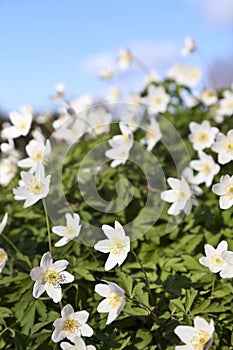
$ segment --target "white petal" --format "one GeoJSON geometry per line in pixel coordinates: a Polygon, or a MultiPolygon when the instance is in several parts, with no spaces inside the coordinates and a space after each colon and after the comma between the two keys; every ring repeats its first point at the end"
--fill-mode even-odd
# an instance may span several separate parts
{"type": "Polygon", "coordinates": [[[38,298],[44,293],[46,288],[45,289],[45,285],[40,283],[41,282],[36,281],[33,288],[33,296],[34,298],[38,298]]]}
{"type": "Polygon", "coordinates": [[[111,244],[109,240],[102,240],[98,242],[94,245],[94,249],[95,249],[103,253],[108,253],[109,251],[110,246],[111,244]]]}
{"type": "Polygon", "coordinates": [[[221,196],[225,194],[226,192],[225,187],[221,184],[219,183],[212,186],[212,191],[216,194],[221,196]]]}
{"type": "Polygon", "coordinates": [[[179,190],[180,189],[181,181],[179,179],[173,178],[168,178],[167,181],[170,187],[173,189],[179,190]]]}
{"type": "Polygon", "coordinates": [[[89,313],[87,311],[83,310],[84,311],[79,311],[74,313],[74,316],[77,321],[82,324],[86,323],[87,319],[88,321],[89,313]]]}
{"type": "Polygon", "coordinates": [[[218,244],[216,251],[217,249],[217,252],[221,254],[223,251],[227,251],[228,247],[228,243],[224,240],[222,241],[218,244]]]}
{"type": "Polygon", "coordinates": [[[59,283],[63,284],[70,283],[74,281],[74,276],[68,272],[66,271],[64,271],[60,274],[62,278],[62,281],[59,283]]]}
{"type": "Polygon", "coordinates": [[[128,252],[122,254],[118,254],[118,265],[120,266],[125,260],[127,258],[128,252]]]}
{"type": "Polygon", "coordinates": [[[47,293],[50,298],[52,298],[52,300],[56,303],[60,302],[62,298],[62,293],[60,285],[59,285],[55,287],[51,285],[45,285],[45,288],[47,293]]]}
{"type": "Polygon", "coordinates": [[[232,155],[228,153],[224,152],[223,152],[219,154],[218,157],[218,162],[221,164],[226,164],[232,160],[232,155]]]}
{"type": "Polygon", "coordinates": [[[58,242],[55,243],[55,247],[60,247],[65,245],[71,241],[71,239],[65,237],[61,238],[58,242]]]}
{"type": "Polygon", "coordinates": [[[103,299],[105,300],[102,300],[99,304],[97,308],[97,311],[100,313],[106,313],[111,311],[112,310],[114,309],[109,305],[109,300],[107,299],[103,299]]]}
{"type": "Polygon", "coordinates": [[[56,343],[60,341],[66,337],[66,332],[62,330],[58,329],[55,329],[53,333],[52,334],[52,341],[56,343]]]}
{"type": "Polygon", "coordinates": [[[209,267],[211,264],[209,258],[205,257],[201,257],[199,260],[200,264],[205,265],[203,266],[209,267]]]}
{"type": "Polygon", "coordinates": [[[73,307],[69,304],[68,304],[62,309],[61,313],[62,317],[63,318],[67,319],[70,315],[74,313],[74,311],[73,307]]]}
{"type": "Polygon", "coordinates": [[[53,262],[50,252],[46,252],[48,253],[43,254],[40,264],[41,267],[48,269],[51,265],[53,262]]]}
{"type": "Polygon", "coordinates": [[[233,266],[233,252],[231,251],[223,251],[221,255],[222,255],[223,259],[229,264],[232,264],[233,266]]]}
{"type": "Polygon", "coordinates": [[[115,254],[110,253],[105,264],[105,270],[108,271],[110,270],[117,265],[118,262],[117,257],[115,254]]]}
{"type": "Polygon", "coordinates": [[[162,192],[161,193],[161,199],[167,202],[172,203],[177,201],[177,196],[175,191],[173,190],[167,190],[162,192]]]}
{"type": "Polygon", "coordinates": [[[227,196],[221,196],[219,200],[219,204],[221,209],[229,209],[233,204],[233,199],[227,196]]]}
{"type": "Polygon", "coordinates": [[[82,325],[80,329],[81,331],[82,336],[87,337],[91,337],[93,334],[93,330],[89,325],[85,323],[85,324],[82,325]]]}
{"type": "Polygon", "coordinates": [[[175,350],[193,350],[193,349],[192,345],[182,345],[181,346],[177,346],[176,345],[175,350]]]}
{"type": "Polygon", "coordinates": [[[223,278],[232,278],[233,276],[233,265],[231,264],[227,264],[222,270],[220,273],[220,276],[223,278]]]}
{"type": "Polygon", "coordinates": [[[211,258],[216,252],[215,248],[214,248],[210,245],[209,244],[205,244],[204,247],[206,256],[209,258],[211,258]]]}
{"type": "Polygon", "coordinates": [[[66,226],[55,226],[52,228],[52,232],[60,236],[64,236],[64,233],[65,235],[67,229],[66,226]]]}
{"type": "Polygon", "coordinates": [[[103,297],[107,297],[109,295],[110,291],[110,289],[108,285],[104,284],[97,284],[95,287],[95,292],[99,294],[99,295],[103,297]]]}
{"type": "Polygon", "coordinates": [[[53,263],[51,268],[57,270],[59,272],[63,271],[69,264],[70,263],[66,260],[60,260],[56,261],[55,263],[53,263]]]}
{"type": "Polygon", "coordinates": [[[30,275],[31,279],[35,281],[40,280],[43,278],[43,269],[40,267],[35,267],[37,268],[33,268],[30,273],[30,275]]]}
{"type": "Polygon", "coordinates": [[[186,344],[187,344],[191,341],[190,340],[195,333],[195,329],[193,327],[187,326],[177,326],[174,331],[175,333],[181,340],[183,342],[186,344]]]}
{"type": "MultiPolygon", "coordinates": [[[[70,343],[66,342],[62,342],[60,345],[63,350],[75,350],[75,345],[71,345],[70,343]]],[[[81,350],[82,350],[81,346],[80,349],[81,350]]],[[[85,350],[85,348],[83,349],[85,350]]]]}
{"type": "Polygon", "coordinates": [[[194,327],[198,330],[203,330],[207,331],[210,335],[211,338],[212,335],[212,331],[213,333],[212,327],[213,326],[209,324],[204,318],[197,316],[194,319],[194,327]]]}
{"type": "Polygon", "coordinates": [[[106,325],[109,325],[111,323],[117,318],[118,314],[113,310],[111,312],[110,310],[107,320],[106,325]]]}

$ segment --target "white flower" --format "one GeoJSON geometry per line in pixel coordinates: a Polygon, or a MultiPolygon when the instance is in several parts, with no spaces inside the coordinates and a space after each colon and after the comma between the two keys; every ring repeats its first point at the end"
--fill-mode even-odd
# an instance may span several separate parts
{"type": "Polygon", "coordinates": [[[88,124],[86,120],[86,114],[84,113],[79,112],[78,116],[74,118],[65,118],[64,120],[56,130],[57,131],[53,134],[55,138],[60,139],[64,139],[68,145],[71,145],[75,142],[79,140],[88,129],[88,124]]]}
{"type": "Polygon", "coordinates": [[[99,76],[102,79],[110,79],[114,76],[115,72],[116,71],[112,68],[111,68],[104,70],[100,71],[99,76]]]}
{"type": "Polygon", "coordinates": [[[103,253],[110,253],[107,260],[105,264],[105,270],[107,271],[112,269],[118,264],[119,266],[123,263],[127,256],[130,249],[130,237],[126,236],[124,229],[121,224],[117,221],[115,221],[115,229],[108,225],[102,225],[102,229],[107,237],[109,239],[102,240],[96,243],[94,247],[97,250],[103,253]]]}
{"type": "Polygon", "coordinates": [[[181,211],[184,211],[187,215],[190,211],[190,207],[192,198],[192,192],[187,182],[183,176],[182,175],[181,180],[174,178],[168,178],[167,181],[168,183],[172,189],[161,192],[161,199],[167,202],[172,203],[173,203],[169,209],[168,212],[169,215],[177,215],[181,213],[181,211]]]}
{"type": "Polygon", "coordinates": [[[214,324],[213,320],[211,319],[209,324],[204,318],[197,316],[194,319],[194,327],[188,326],[177,326],[174,331],[176,335],[180,338],[182,342],[186,344],[186,345],[181,346],[177,346],[176,345],[175,350],[205,350],[209,349],[213,342],[214,324]]]}
{"type": "Polygon", "coordinates": [[[229,209],[233,204],[233,176],[229,176],[228,174],[226,175],[221,176],[220,181],[220,183],[213,185],[212,190],[214,193],[220,196],[219,203],[221,209],[229,209]]]}
{"type": "Polygon", "coordinates": [[[46,141],[46,144],[43,135],[38,133],[36,136],[36,138],[32,140],[27,144],[25,148],[27,153],[29,157],[23,159],[18,162],[18,166],[25,168],[30,168],[30,173],[33,173],[41,162],[43,162],[48,155],[51,151],[51,145],[49,140],[46,141]]]}
{"type": "Polygon", "coordinates": [[[195,175],[194,177],[193,169],[189,166],[183,170],[182,174],[192,189],[193,191],[194,195],[199,196],[203,194],[203,190],[195,183],[195,175]]]}
{"type": "Polygon", "coordinates": [[[183,65],[175,64],[168,72],[168,78],[174,79],[177,83],[183,85],[191,87],[197,86],[196,85],[200,82],[201,78],[201,74],[202,76],[200,69],[197,67],[187,65],[183,65]]]}
{"type": "Polygon", "coordinates": [[[159,75],[157,71],[156,70],[152,70],[150,74],[146,76],[144,83],[145,86],[150,85],[150,84],[158,81],[159,79],[159,75]]]}
{"type": "Polygon", "coordinates": [[[193,144],[193,148],[198,151],[208,147],[211,147],[215,140],[215,137],[218,132],[218,128],[214,127],[211,127],[210,122],[206,120],[199,124],[195,122],[190,122],[189,126],[191,133],[190,135],[189,133],[189,139],[193,144]]]}
{"type": "Polygon", "coordinates": [[[225,260],[226,264],[220,273],[220,276],[223,278],[233,278],[233,252],[231,251],[223,251],[222,254],[221,253],[223,259],[225,260]]]}
{"type": "Polygon", "coordinates": [[[128,68],[132,62],[133,58],[131,52],[129,50],[120,48],[122,49],[119,50],[118,65],[118,66],[121,70],[125,70],[128,69],[128,68]]]}
{"type": "Polygon", "coordinates": [[[120,164],[125,164],[129,156],[129,152],[131,148],[133,145],[133,134],[129,126],[123,122],[120,122],[119,125],[122,135],[116,135],[111,139],[108,142],[112,149],[108,150],[104,153],[107,158],[113,159],[113,162],[111,163],[111,167],[115,167],[119,165],[120,164]]]}
{"type": "Polygon", "coordinates": [[[226,265],[226,264],[225,260],[221,257],[222,252],[227,250],[228,246],[228,245],[226,241],[221,241],[218,245],[216,249],[214,248],[209,244],[205,244],[204,246],[206,257],[201,257],[199,260],[200,263],[205,266],[208,267],[211,272],[216,273],[220,272],[226,265]]]}
{"type": "Polygon", "coordinates": [[[54,101],[59,101],[64,99],[65,97],[66,88],[65,90],[65,84],[61,83],[60,83],[55,86],[56,95],[55,93],[55,95],[50,97],[51,100],[54,101]]]}
{"type": "Polygon", "coordinates": [[[190,166],[195,170],[199,172],[194,178],[193,180],[195,184],[198,184],[205,183],[208,188],[212,183],[214,177],[220,170],[220,165],[216,164],[212,156],[208,155],[202,151],[199,151],[198,154],[200,159],[198,160],[194,160],[190,162],[190,166]]]}
{"type": "Polygon", "coordinates": [[[1,222],[0,223],[0,234],[3,232],[6,226],[8,218],[8,213],[5,213],[5,214],[1,222]]]}
{"type": "Polygon", "coordinates": [[[81,228],[79,215],[76,213],[73,214],[73,218],[71,214],[67,213],[66,216],[66,226],[55,226],[52,228],[52,232],[62,237],[55,245],[55,247],[58,247],[63,246],[72,240],[79,236],[81,228]]]}
{"type": "Polygon", "coordinates": [[[9,118],[11,122],[13,125],[4,129],[3,132],[4,137],[8,139],[12,139],[17,138],[20,136],[26,136],[30,130],[33,116],[32,112],[27,109],[23,107],[21,108],[22,114],[19,113],[14,111],[9,113],[9,118]]]}
{"type": "Polygon", "coordinates": [[[109,131],[111,120],[112,122],[112,117],[111,113],[107,112],[104,108],[100,107],[97,107],[89,112],[87,118],[88,123],[92,129],[88,132],[97,136],[104,133],[109,131]]]}
{"type": "Polygon", "coordinates": [[[22,207],[26,208],[34,204],[41,199],[46,197],[48,194],[49,190],[50,178],[51,176],[49,175],[45,177],[44,169],[43,165],[40,165],[36,170],[35,174],[34,175],[28,172],[21,172],[21,176],[22,180],[19,181],[19,187],[13,189],[14,197],[15,200],[25,200],[24,206],[22,207]]]}
{"type": "Polygon", "coordinates": [[[60,345],[63,350],[96,350],[96,347],[92,345],[86,345],[82,338],[80,337],[76,337],[74,341],[73,339],[74,344],[71,344],[67,342],[62,342],[60,345]]]}
{"type": "Polygon", "coordinates": [[[142,98],[143,103],[147,106],[148,112],[149,115],[153,115],[160,112],[164,112],[167,110],[167,106],[170,100],[170,95],[166,93],[166,92],[163,86],[154,87],[156,86],[152,85],[150,85],[148,89],[148,93],[146,97],[142,98]]]}
{"type": "Polygon", "coordinates": [[[212,150],[217,153],[218,153],[218,162],[221,164],[225,164],[233,160],[233,129],[229,130],[226,137],[224,134],[220,133],[217,134],[215,143],[212,146],[212,150]]]}
{"type": "Polygon", "coordinates": [[[40,263],[40,267],[33,268],[30,274],[32,279],[35,283],[33,289],[33,297],[38,298],[46,291],[49,297],[56,303],[60,302],[62,298],[62,293],[61,284],[69,283],[74,281],[74,276],[67,272],[65,269],[69,263],[67,260],[59,260],[53,263],[53,260],[50,253],[48,252],[43,255],[40,263]]]}
{"type": "Polygon", "coordinates": [[[233,115],[233,92],[226,90],[223,94],[224,98],[220,100],[220,106],[218,110],[219,113],[224,116],[229,116],[233,115]]]}
{"type": "Polygon", "coordinates": [[[216,103],[218,99],[216,91],[214,89],[206,88],[202,91],[201,98],[202,102],[207,106],[208,106],[212,105],[216,103]]]}
{"type": "Polygon", "coordinates": [[[101,313],[109,313],[107,320],[106,325],[110,324],[112,321],[116,319],[124,307],[125,303],[124,290],[114,283],[106,281],[107,285],[105,284],[97,284],[95,288],[95,292],[99,294],[101,296],[105,298],[103,301],[101,301],[97,308],[97,311],[101,313]]]}
{"type": "Polygon", "coordinates": [[[147,151],[151,151],[159,140],[162,138],[162,135],[159,124],[155,119],[156,118],[151,117],[150,120],[150,124],[145,126],[144,129],[146,130],[146,134],[144,138],[141,141],[142,143],[147,145],[147,151]]]}
{"type": "Polygon", "coordinates": [[[194,39],[190,37],[186,37],[184,40],[184,46],[181,50],[181,55],[186,56],[190,55],[189,54],[194,52],[195,50],[196,52],[196,43],[194,39]]]}
{"type": "Polygon", "coordinates": [[[16,161],[10,157],[6,158],[4,158],[0,159],[0,185],[3,186],[7,186],[10,182],[15,176],[16,174],[18,169],[17,165],[17,161],[16,161]]]}
{"type": "Polygon", "coordinates": [[[62,309],[61,314],[62,318],[60,318],[54,321],[53,325],[55,329],[52,334],[52,342],[58,342],[65,338],[67,338],[74,342],[76,338],[82,336],[87,337],[91,337],[93,334],[93,329],[86,323],[89,316],[88,312],[84,310],[82,311],[74,312],[73,308],[69,303],[62,309]]]}
{"type": "Polygon", "coordinates": [[[0,248],[0,273],[1,273],[8,259],[8,256],[4,249],[0,248]]]}
{"type": "Polygon", "coordinates": [[[112,86],[111,85],[110,90],[107,96],[106,97],[107,101],[109,102],[113,102],[113,103],[118,101],[119,100],[121,96],[121,92],[119,88],[116,86],[112,86]]]}

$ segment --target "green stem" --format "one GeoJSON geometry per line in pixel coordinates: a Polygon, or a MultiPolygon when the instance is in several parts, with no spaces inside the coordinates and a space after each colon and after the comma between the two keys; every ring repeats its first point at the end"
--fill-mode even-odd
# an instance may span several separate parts
{"type": "Polygon", "coordinates": [[[135,257],[136,260],[140,266],[143,272],[145,279],[148,292],[150,301],[152,301],[152,295],[151,293],[149,280],[145,269],[140,259],[134,251],[133,250],[131,251],[135,257]]]}
{"type": "Polygon", "coordinates": [[[214,274],[213,279],[211,292],[211,296],[213,296],[215,286],[216,278],[216,274],[214,274]]]}
{"type": "Polygon", "coordinates": [[[142,71],[146,76],[150,75],[151,73],[147,66],[139,59],[137,57],[133,56],[133,61],[142,71]]]}
{"type": "Polygon", "coordinates": [[[43,199],[42,201],[43,205],[46,219],[47,230],[48,234],[49,250],[52,257],[52,250],[51,237],[51,233],[50,228],[48,215],[45,201],[43,199]]]}
{"type": "Polygon", "coordinates": [[[16,252],[17,253],[21,255],[21,252],[19,250],[10,239],[6,236],[4,236],[6,235],[2,233],[1,235],[12,247],[16,252]]]}

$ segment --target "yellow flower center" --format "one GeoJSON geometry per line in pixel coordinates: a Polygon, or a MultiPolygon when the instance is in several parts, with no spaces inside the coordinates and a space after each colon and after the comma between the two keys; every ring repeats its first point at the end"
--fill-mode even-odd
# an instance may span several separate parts
{"type": "Polygon", "coordinates": [[[153,131],[148,131],[146,134],[147,139],[152,139],[156,138],[156,133],[153,131]]]}
{"type": "Polygon", "coordinates": [[[226,141],[226,142],[224,146],[227,152],[233,152],[233,142],[231,141],[226,141]]]}
{"type": "Polygon", "coordinates": [[[226,193],[227,196],[231,198],[233,198],[233,185],[229,185],[231,186],[228,186],[226,193]]]}
{"type": "Polygon", "coordinates": [[[94,128],[94,132],[95,130],[98,134],[98,132],[101,132],[103,127],[102,124],[97,124],[99,125],[94,126],[93,130],[94,128]]]}
{"type": "Polygon", "coordinates": [[[114,254],[118,254],[122,252],[124,248],[124,241],[122,239],[118,238],[113,238],[112,240],[113,242],[109,249],[110,253],[114,254]]]}
{"type": "Polygon", "coordinates": [[[212,264],[216,266],[220,266],[224,264],[224,260],[219,253],[215,253],[211,258],[211,260],[212,264]]]}
{"type": "Polygon", "coordinates": [[[34,178],[33,181],[32,179],[28,186],[28,190],[34,194],[36,195],[40,193],[41,192],[41,188],[42,184],[41,183],[38,179],[34,178]]]}
{"type": "Polygon", "coordinates": [[[204,345],[209,341],[210,337],[209,333],[206,331],[202,330],[198,330],[194,333],[196,334],[191,338],[190,343],[192,345],[194,350],[203,350],[204,345]]]}
{"type": "Polygon", "coordinates": [[[186,193],[184,190],[182,191],[178,191],[176,192],[177,200],[181,200],[185,199],[186,193]]]}
{"type": "Polygon", "coordinates": [[[18,129],[23,130],[26,128],[27,124],[25,122],[21,122],[18,126],[18,129]]]}
{"type": "Polygon", "coordinates": [[[197,136],[198,141],[202,143],[209,141],[208,140],[208,136],[206,132],[200,132],[197,136]]]}
{"type": "Polygon", "coordinates": [[[203,163],[202,166],[202,173],[207,174],[211,172],[211,168],[208,163],[203,163]]]}
{"type": "Polygon", "coordinates": [[[65,330],[65,331],[70,333],[75,334],[78,328],[79,324],[77,320],[73,319],[69,319],[64,322],[63,330],[65,330]]]}
{"type": "Polygon", "coordinates": [[[162,102],[162,98],[158,96],[154,97],[154,102],[156,105],[160,105],[162,102]]]}
{"type": "Polygon", "coordinates": [[[40,151],[36,152],[32,157],[32,161],[33,159],[34,161],[39,163],[41,161],[42,157],[42,151],[40,151]]]}
{"type": "Polygon", "coordinates": [[[61,278],[58,272],[59,271],[54,270],[50,269],[52,270],[47,270],[44,274],[43,278],[46,284],[56,286],[61,282],[61,278]]]}
{"type": "Polygon", "coordinates": [[[123,53],[122,51],[121,58],[121,59],[127,63],[130,63],[132,60],[132,56],[130,52],[128,51],[124,51],[123,53]]]}
{"type": "Polygon", "coordinates": [[[110,293],[108,297],[108,305],[112,308],[117,308],[121,305],[122,299],[118,294],[111,292],[110,293]]]}
{"type": "Polygon", "coordinates": [[[231,110],[233,109],[233,101],[229,101],[227,104],[227,108],[231,110]]]}
{"type": "Polygon", "coordinates": [[[6,253],[2,251],[0,253],[0,263],[2,263],[6,258],[6,253]]]}

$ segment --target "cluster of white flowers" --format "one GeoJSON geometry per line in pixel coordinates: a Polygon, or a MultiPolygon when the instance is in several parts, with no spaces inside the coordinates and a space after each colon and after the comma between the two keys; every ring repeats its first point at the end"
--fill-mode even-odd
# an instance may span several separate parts
{"type": "Polygon", "coordinates": [[[220,276],[223,278],[232,278],[233,276],[233,251],[228,251],[228,243],[225,241],[221,241],[218,245],[216,249],[209,244],[205,244],[204,248],[205,250],[206,257],[202,257],[198,260],[202,265],[207,266],[211,272],[216,273],[220,272],[220,276]]]}
{"type": "MultiPolygon", "coordinates": [[[[8,255],[7,254],[3,248],[0,248],[0,273],[1,273],[8,259],[8,255]]],[[[1,235],[5,228],[7,223],[8,217],[8,213],[5,213],[5,214],[1,222],[0,223],[0,235],[1,235]]]]}

